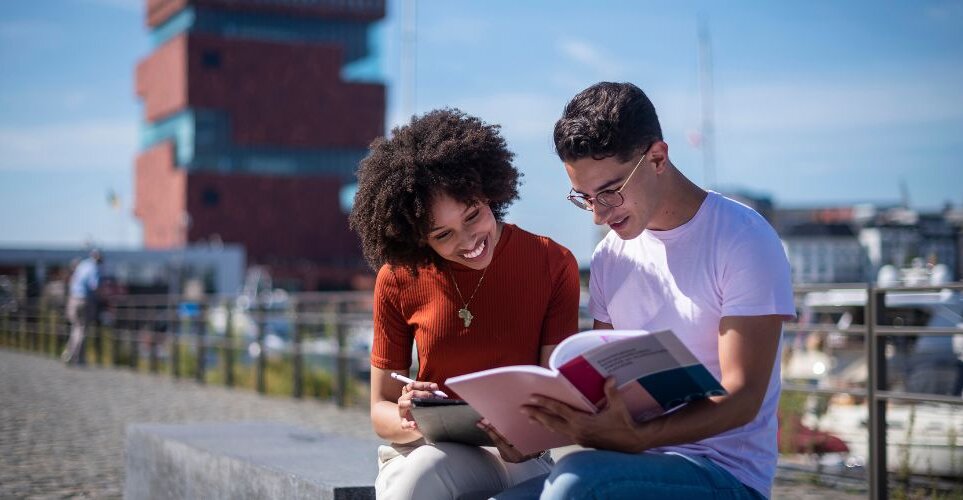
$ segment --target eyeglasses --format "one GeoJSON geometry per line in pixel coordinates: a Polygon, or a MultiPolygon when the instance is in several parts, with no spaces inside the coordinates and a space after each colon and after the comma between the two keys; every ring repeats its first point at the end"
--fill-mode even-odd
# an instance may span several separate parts
{"type": "Polygon", "coordinates": [[[589,211],[594,211],[594,205],[596,202],[601,205],[606,207],[613,208],[623,205],[625,200],[621,192],[627,184],[644,159],[646,154],[643,154],[639,161],[619,188],[602,190],[593,197],[587,196],[577,192],[573,188],[567,196],[568,200],[581,209],[589,211]]]}

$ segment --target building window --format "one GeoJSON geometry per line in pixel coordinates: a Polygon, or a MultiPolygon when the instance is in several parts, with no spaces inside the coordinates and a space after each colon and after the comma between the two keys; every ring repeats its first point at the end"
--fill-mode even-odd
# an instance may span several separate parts
{"type": "Polygon", "coordinates": [[[208,68],[215,69],[220,68],[221,64],[221,55],[219,51],[215,50],[206,50],[202,52],[202,60],[201,60],[203,68],[208,68]]]}
{"type": "Polygon", "coordinates": [[[211,187],[206,187],[202,192],[201,200],[203,205],[206,207],[214,207],[218,206],[219,202],[219,192],[215,188],[211,187]]]}

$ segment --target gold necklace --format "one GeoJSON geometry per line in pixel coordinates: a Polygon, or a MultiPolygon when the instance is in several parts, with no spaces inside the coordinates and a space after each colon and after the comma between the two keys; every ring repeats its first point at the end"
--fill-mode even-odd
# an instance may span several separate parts
{"type": "Polygon", "coordinates": [[[460,300],[464,304],[462,308],[458,310],[458,317],[463,319],[465,328],[469,327],[474,317],[468,308],[469,304],[478,290],[487,272],[489,266],[485,268],[472,294],[467,301],[465,301],[452,272],[450,266],[448,268],[449,274],[453,282],[460,300]]]}

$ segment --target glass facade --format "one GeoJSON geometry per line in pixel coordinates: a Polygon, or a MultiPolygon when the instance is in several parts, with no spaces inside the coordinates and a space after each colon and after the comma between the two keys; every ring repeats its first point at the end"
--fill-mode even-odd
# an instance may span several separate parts
{"type": "Polygon", "coordinates": [[[384,81],[384,76],[378,48],[381,40],[380,30],[365,21],[333,20],[259,13],[212,11],[192,6],[179,11],[151,32],[152,47],[158,47],[178,35],[185,32],[211,34],[227,38],[241,38],[265,41],[338,44],[343,50],[345,72],[349,80],[384,81]]]}
{"type": "Polygon", "coordinates": [[[143,124],[141,135],[141,148],[146,149],[165,141],[173,141],[177,165],[189,171],[201,171],[238,172],[277,175],[303,175],[319,174],[336,176],[346,181],[353,179],[356,166],[367,153],[366,148],[346,148],[302,149],[259,147],[241,147],[233,144],[227,114],[214,110],[188,109],[156,122],[143,124]]]}

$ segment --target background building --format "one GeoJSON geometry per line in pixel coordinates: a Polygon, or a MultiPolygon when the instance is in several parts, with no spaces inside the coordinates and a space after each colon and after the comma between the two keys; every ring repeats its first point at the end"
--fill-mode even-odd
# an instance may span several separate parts
{"type": "Polygon", "coordinates": [[[786,229],[781,235],[788,256],[792,271],[793,283],[825,283],[862,282],[866,281],[866,269],[863,248],[850,226],[836,223],[825,224],[815,223],[805,223],[786,229]]]}
{"type": "Polygon", "coordinates": [[[296,291],[349,287],[352,278],[366,270],[356,238],[349,230],[340,200],[371,140],[384,131],[385,89],[378,76],[378,61],[368,40],[371,24],[385,16],[384,0],[147,0],[147,19],[153,50],[136,68],[136,92],[143,101],[144,122],[135,175],[135,214],[143,223],[145,247],[153,249],[175,248],[196,242],[218,242],[243,244],[250,264],[267,266],[277,284],[296,291]]]}
{"type": "Polygon", "coordinates": [[[897,270],[908,268],[915,260],[924,263],[929,270],[941,264],[951,280],[961,280],[961,238],[963,234],[963,217],[949,206],[941,212],[923,213],[900,206],[879,207],[865,204],[846,207],[795,208],[776,210],[774,225],[785,245],[793,270],[794,283],[849,282],[875,281],[883,266],[891,266],[897,270]]]}
{"type": "Polygon", "coordinates": [[[931,265],[945,264],[953,276],[959,278],[958,253],[958,238],[959,228],[954,226],[950,219],[940,213],[920,213],[906,209],[898,208],[878,212],[863,223],[859,233],[859,238],[867,253],[869,270],[874,277],[882,266],[889,265],[899,268],[909,266],[913,259],[920,258],[931,265]]]}

